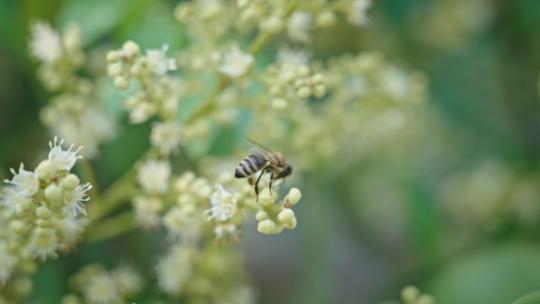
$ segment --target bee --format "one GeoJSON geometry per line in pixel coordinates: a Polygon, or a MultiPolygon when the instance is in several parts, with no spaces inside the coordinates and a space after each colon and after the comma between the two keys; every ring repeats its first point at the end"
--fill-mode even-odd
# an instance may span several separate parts
{"type": "Polygon", "coordinates": [[[270,175],[269,189],[272,190],[272,185],[274,181],[284,179],[292,174],[292,166],[288,163],[283,155],[279,152],[275,152],[249,139],[243,139],[253,146],[250,150],[250,155],[243,159],[237,166],[235,172],[235,178],[249,178],[250,184],[254,185],[255,194],[258,198],[259,192],[259,183],[262,177],[265,173],[269,173],[270,175]],[[253,176],[258,173],[259,174],[255,182],[253,183],[253,176]]]}

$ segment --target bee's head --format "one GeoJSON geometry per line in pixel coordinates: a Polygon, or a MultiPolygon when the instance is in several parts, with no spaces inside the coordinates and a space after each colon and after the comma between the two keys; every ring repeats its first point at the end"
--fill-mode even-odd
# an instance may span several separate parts
{"type": "Polygon", "coordinates": [[[278,178],[284,178],[290,176],[292,173],[292,166],[288,164],[287,165],[283,171],[279,174],[278,178]]]}

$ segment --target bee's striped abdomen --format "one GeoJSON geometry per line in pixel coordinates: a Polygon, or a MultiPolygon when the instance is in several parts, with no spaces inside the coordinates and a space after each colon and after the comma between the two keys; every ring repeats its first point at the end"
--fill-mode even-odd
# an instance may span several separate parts
{"type": "Polygon", "coordinates": [[[255,154],[251,154],[240,162],[237,167],[235,171],[235,178],[242,178],[250,176],[263,169],[267,162],[260,156],[255,154]]]}

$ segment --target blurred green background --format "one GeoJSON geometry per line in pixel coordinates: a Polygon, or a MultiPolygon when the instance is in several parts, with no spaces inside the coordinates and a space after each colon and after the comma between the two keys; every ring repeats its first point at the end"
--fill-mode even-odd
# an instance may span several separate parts
{"type": "MultiPolygon", "coordinates": [[[[504,213],[495,213],[497,225],[485,229],[481,222],[461,223],[459,215],[452,215],[441,202],[440,191],[452,176],[467,183],[467,173],[487,163],[494,163],[517,180],[526,179],[531,188],[540,188],[539,169],[540,143],[540,104],[538,96],[538,77],[540,70],[540,0],[461,1],[447,0],[380,0],[370,12],[370,24],[358,31],[343,25],[339,35],[317,33],[312,52],[318,57],[368,50],[380,51],[391,60],[426,73],[429,79],[430,100],[428,106],[434,128],[419,135],[411,146],[391,158],[375,157],[332,176],[311,176],[304,184],[305,202],[297,207],[302,224],[297,229],[279,236],[264,237],[249,229],[244,242],[248,268],[254,286],[259,290],[261,303],[379,303],[397,298],[403,285],[416,284],[443,304],[464,303],[508,304],[522,295],[540,289],[540,208],[526,209],[531,221],[526,223],[504,213]]],[[[28,55],[27,46],[30,22],[36,18],[48,20],[58,26],[74,21],[80,23],[86,46],[107,45],[115,47],[128,39],[134,39],[144,47],[158,47],[167,40],[173,50],[181,49],[187,40],[181,26],[173,18],[172,11],[178,1],[122,0],[0,0],[0,177],[7,177],[9,168],[21,162],[35,164],[49,137],[38,118],[39,109],[46,103],[48,96],[35,77],[35,65],[28,55]]],[[[84,245],[75,252],[43,266],[36,276],[33,303],[56,303],[66,291],[66,279],[82,264],[99,261],[111,266],[124,259],[152,263],[148,243],[160,247],[159,236],[134,234],[104,243],[84,245]]],[[[96,164],[100,179],[105,185],[121,174],[146,149],[149,125],[129,126],[124,119],[118,139],[104,147],[101,159],[96,164]]],[[[540,197],[533,196],[531,205],[540,205],[540,197]]],[[[508,192],[512,193],[516,183],[510,183],[508,192]]],[[[479,197],[472,203],[483,204],[479,197]]]]}

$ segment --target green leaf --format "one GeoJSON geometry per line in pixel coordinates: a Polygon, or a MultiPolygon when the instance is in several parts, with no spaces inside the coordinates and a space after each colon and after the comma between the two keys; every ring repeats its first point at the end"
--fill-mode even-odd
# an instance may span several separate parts
{"type": "Polygon", "coordinates": [[[61,26],[65,26],[70,23],[74,22],[80,25],[84,43],[86,45],[90,44],[111,31],[119,24],[122,19],[129,11],[129,6],[134,4],[128,0],[95,0],[91,1],[83,0],[68,1],[61,9],[59,15],[59,22],[61,26]]]}
{"type": "Polygon", "coordinates": [[[448,264],[446,269],[439,273],[428,287],[428,292],[434,296],[438,304],[472,303],[479,304],[506,304],[510,303],[522,295],[540,288],[540,246],[518,243],[501,246],[490,247],[472,254],[461,257],[448,264]]]}
{"type": "Polygon", "coordinates": [[[526,295],[513,302],[513,304],[540,304],[540,291],[536,291],[526,295]]]}

